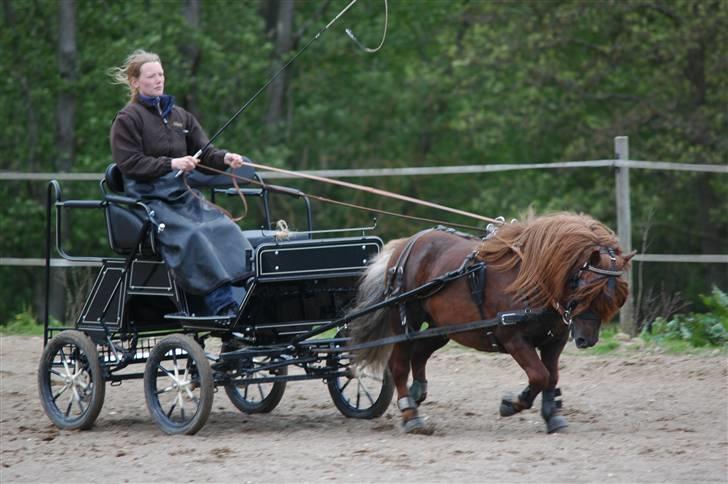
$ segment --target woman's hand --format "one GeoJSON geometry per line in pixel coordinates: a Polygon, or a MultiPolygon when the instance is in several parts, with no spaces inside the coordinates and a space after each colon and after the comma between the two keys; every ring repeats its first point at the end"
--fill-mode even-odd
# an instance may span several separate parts
{"type": "Polygon", "coordinates": [[[243,160],[242,156],[236,153],[231,153],[229,152],[225,154],[224,163],[233,168],[233,169],[241,167],[243,164],[243,160]]]}
{"type": "Polygon", "coordinates": [[[183,156],[185,157],[175,158],[171,160],[171,166],[173,170],[190,171],[195,169],[199,160],[198,160],[192,156],[183,156]]]}

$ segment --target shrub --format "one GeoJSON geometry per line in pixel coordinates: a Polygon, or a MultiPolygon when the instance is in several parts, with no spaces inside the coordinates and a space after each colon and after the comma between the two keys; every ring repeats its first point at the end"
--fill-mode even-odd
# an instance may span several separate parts
{"type": "Polygon", "coordinates": [[[701,299],[709,311],[705,313],[678,314],[670,319],[658,318],[644,329],[641,336],[648,341],[684,341],[695,347],[716,346],[723,346],[728,344],[728,295],[716,287],[714,287],[710,296],[701,295],[701,299]]]}
{"type": "Polygon", "coordinates": [[[0,325],[0,332],[10,334],[41,335],[43,332],[43,327],[37,320],[35,316],[29,308],[25,308],[22,312],[18,313],[9,321],[4,325],[0,325]]]}

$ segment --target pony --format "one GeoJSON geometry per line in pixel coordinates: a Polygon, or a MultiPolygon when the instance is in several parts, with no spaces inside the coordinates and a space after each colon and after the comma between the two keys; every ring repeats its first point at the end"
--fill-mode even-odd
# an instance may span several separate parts
{"type": "Polygon", "coordinates": [[[348,314],[356,315],[349,325],[352,346],[402,334],[416,334],[426,321],[429,328],[450,328],[456,332],[419,339],[406,339],[388,345],[368,347],[355,352],[358,365],[379,368],[387,365],[395,386],[404,431],[410,433],[431,433],[417,409],[428,396],[426,365],[431,355],[451,340],[480,351],[509,353],[526,373],[529,383],[518,395],[502,397],[499,414],[505,418],[531,408],[537,396],[542,393],[541,414],[549,434],[565,428],[569,422],[560,414],[559,357],[571,334],[578,348],[587,348],[597,344],[601,323],[610,320],[624,303],[628,294],[627,282],[621,277],[634,254],[623,254],[614,231],[589,216],[570,212],[537,217],[529,214],[524,221],[501,224],[482,239],[441,227],[425,230],[411,237],[390,241],[369,265],[359,282],[357,293],[348,314]],[[449,278],[431,290],[369,312],[365,309],[454,272],[464,277],[449,278]],[[458,325],[501,317],[495,326],[458,332],[458,325]],[[407,385],[411,370],[412,386],[407,385]]]}

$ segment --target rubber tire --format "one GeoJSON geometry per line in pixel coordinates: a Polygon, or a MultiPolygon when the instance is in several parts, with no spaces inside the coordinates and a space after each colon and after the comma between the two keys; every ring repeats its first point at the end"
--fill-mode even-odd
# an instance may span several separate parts
{"type": "Polygon", "coordinates": [[[190,337],[180,334],[172,334],[159,341],[152,350],[147,360],[144,375],[144,385],[146,404],[152,418],[159,428],[164,432],[171,435],[181,434],[192,435],[199,431],[205,424],[210,414],[214,396],[214,381],[212,371],[208,360],[200,345],[190,337]],[[192,359],[197,369],[200,393],[199,402],[195,415],[187,422],[182,424],[171,421],[162,410],[156,394],[157,366],[168,351],[176,348],[184,350],[192,359]]]}
{"type": "MultiPolygon", "coordinates": [[[[223,386],[228,397],[235,407],[245,414],[268,413],[275,409],[280,402],[284,394],[286,387],[286,381],[274,382],[270,393],[259,402],[255,403],[246,400],[240,390],[240,386],[230,383],[223,386]]],[[[278,375],[288,375],[288,367],[285,366],[277,369],[278,375]]],[[[226,348],[223,344],[222,352],[227,352],[226,348]]]]}
{"type": "Polygon", "coordinates": [[[40,360],[37,377],[39,394],[42,406],[49,419],[59,428],[65,430],[84,430],[92,427],[100,412],[104,402],[105,394],[105,383],[96,346],[84,333],[76,330],[67,330],[60,333],[50,340],[44,349],[40,360]],[[91,398],[88,406],[82,415],[77,418],[71,419],[66,418],[63,412],[54,404],[50,384],[50,366],[58,350],[67,344],[71,344],[77,347],[86,357],[91,381],[94,382],[91,398]]]}

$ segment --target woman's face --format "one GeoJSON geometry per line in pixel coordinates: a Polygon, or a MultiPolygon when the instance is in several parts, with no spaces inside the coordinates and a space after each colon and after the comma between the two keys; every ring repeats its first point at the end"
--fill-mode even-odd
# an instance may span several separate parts
{"type": "Polygon", "coordinates": [[[160,96],[164,93],[164,72],[161,63],[157,62],[147,62],[141,66],[140,73],[138,78],[132,78],[131,82],[133,87],[137,89],[142,95],[155,97],[160,96]]]}

